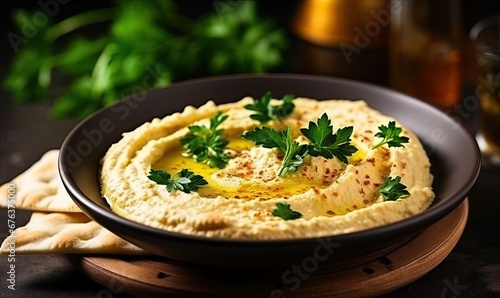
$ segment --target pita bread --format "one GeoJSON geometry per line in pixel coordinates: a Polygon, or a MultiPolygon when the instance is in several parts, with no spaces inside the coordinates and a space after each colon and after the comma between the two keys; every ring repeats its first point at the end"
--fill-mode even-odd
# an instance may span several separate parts
{"type": "Polygon", "coordinates": [[[82,213],[46,213],[34,212],[27,225],[23,227],[20,227],[4,240],[0,248],[0,254],[10,254],[11,248],[14,249],[16,254],[36,254],[53,253],[76,254],[149,254],[149,253],[117,236],[96,223],[82,213]]]}
{"type": "Polygon", "coordinates": [[[0,187],[0,207],[8,207],[8,197],[9,185],[15,185],[15,208],[32,210],[39,212],[34,212],[26,226],[17,228],[12,234],[5,239],[0,247],[0,254],[9,254],[12,248],[16,254],[71,253],[86,254],[149,254],[146,251],[134,245],[115,235],[87,217],[76,205],[69,196],[63,185],[58,172],[58,160],[59,150],[51,150],[44,154],[40,160],[22,174],[0,187]]]}
{"type": "Polygon", "coordinates": [[[0,207],[7,207],[8,203],[8,195],[9,185],[14,184],[16,198],[15,207],[19,209],[25,209],[37,211],[72,212],[82,212],[69,196],[63,185],[58,172],[58,160],[59,150],[51,150],[44,154],[34,165],[14,179],[0,187],[0,207]]]}

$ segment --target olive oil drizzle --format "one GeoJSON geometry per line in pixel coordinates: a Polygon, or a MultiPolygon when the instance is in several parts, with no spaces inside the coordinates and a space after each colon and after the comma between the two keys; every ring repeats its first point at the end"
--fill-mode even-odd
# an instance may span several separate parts
{"type": "MultiPolygon", "coordinates": [[[[203,176],[209,184],[199,189],[198,192],[201,196],[212,198],[219,196],[230,198],[235,198],[245,200],[251,200],[255,199],[262,200],[266,200],[272,198],[287,198],[291,196],[306,192],[312,188],[323,188],[328,185],[323,185],[316,181],[305,179],[297,174],[279,178],[278,182],[266,184],[259,182],[247,180],[234,187],[223,184],[213,176],[220,170],[217,168],[211,168],[204,163],[198,163],[191,157],[187,157],[183,155],[183,147],[179,147],[167,152],[163,157],[151,167],[161,169],[171,173],[175,173],[185,168],[187,168],[199,175],[203,176]]],[[[230,139],[227,149],[232,150],[238,153],[244,150],[248,150],[255,146],[253,142],[237,137],[230,139]]]]}

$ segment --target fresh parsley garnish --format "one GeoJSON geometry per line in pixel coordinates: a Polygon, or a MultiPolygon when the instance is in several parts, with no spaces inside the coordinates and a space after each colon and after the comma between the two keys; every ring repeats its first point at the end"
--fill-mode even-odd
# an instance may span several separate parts
{"type": "Polygon", "coordinates": [[[155,169],[150,169],[149,173],[148,178],[153,181],[160,185],[166,185],[167,191],[170,192],[177,190],[187,193],[198,190],[201,187],[208,184],[208,183],[201,175],[197,175],[193,172],[187,169],[183,169],[179,172],[173,176],[167,172],[163,170],[155,169]]]}
{"type": "Polygon", "coordinates": [[[385,202],[386,201],[395,201],[400,198],[405,198],[409,196],[410,194],[406,189],[405,185],[401,183],[401,178],[400,176],[396,176],[393,180],[391,177],[387,177],[384,181],[379,190],[379,192],[382,196],[385,202]]]}
{"type": "Polygon", "coordinates": [[[222,114],[220,111],[210,119],[210,125],[209,127],[197,125],[188,126],[189,132],[185,137],[183,137],[180,141],[184,148],[186,155],[191,156],[198,162],[205,162],[211,167],[225,168],[229,160],[229,155],[223,151],[229,142],[228,140],[223,138],[222,135],[224,129],[218,129],[219,125],[226,120],[228,116],[222,114]]]}
{"type": "Polygon", "coordinates": [[[296,141],[292,140],[292,130],[290,126],[286,130],[278,131],[267,127],[257,128],[253,131],[245,132],[242,137],[249,140],[254,141],[256,145],[261,145],[266,148],[276,148],[283,152],[284,156],[282,164],[278,173],[279,176],[283,176],[296,171],[298,167],[302,164],[304,159],[308,152],[308,145],[300,144],[296,141]]]}
{"type": "Polygon", "coordinates": [[[350,137],[353,130],[352,126],[343,128],[337,130],[336,134],[333,134],[333,127],[329,118],[325,112],[318,120],[317,124],[311,121],[308,128],[304,128],[299,131],[311,142],[308,144],[300,144],[296,141],[292,140],[292,130],[290,125],[287,130],[283,130],[279,132],[271,128],[265,127],[257,128],[253,131],[245,132],[242,137],[249,140],[254,141],[256,145],[261,145],[266,148],[277,148],[284,153],[284,158],[278,174],[280,176],[284,176],[297,170],[300,165],[304,162],[304,158],[308,155],[315,156],[322,156],[328,159],[336,157],[344,163],[348,163],[347,157],[358,151],[356,147],[350,144],[350,137]]]}
{"type": "Polygon", "coordinates": [[[347,156],[352,156],[357,150],[356,146],[351,145],[351,139],[350,138],[354,128],[351,126],[338,129],[334,135],[333,132],[333,125],[325,112],[317,121],[317,123],[309,122],[308,128],[303,128],[300,130],[305,137],[310,140],[309,149],[309,155],[314,156],[322,156],[328,159],[332,159],[334,157],[347,164],[348,163],[347,156]]]}
{"type": "Polygon", "coordinates": [[[379,131],[374,136],[383,138],[384,139],[377,144],[371,149],[375,149],[385,144],[386,144],[390,147],[404,147],[403,143],[408,143],[409,139],[408,137],[400,136],[402,129],[401,127],[396,127],[395,121],[390,121],[388,126],[382,125],[378,127],[379,131]]]}
{"type": "Polygon", "coordinates": [[[300,144],[296,141],[292,141],[292,131],[290,125],[286,132],[286,146],[285,155],[279,172],[278,173],[279,176],[284,176],[290,173],[297,171],[298,167],[303,164],[305,156],[308,154],[308,146],[304,144],[300,144]]]}
{"type": "Polygon", "coordinates": [[[285,220],[294,220],[299,218],[303,215],[301,213],[296,211],[292,210],[289,204],[278,202],[280,203],[276,203],[276,209],[273,210],[272,215],[278,217],[279,217],[285,220]]]}
{"type": "Polygon", "coordinates": [[[252,117],[251,118],[260,122],[263,124],[275,119],[280,119],[285,117],[292,113],[295,106],[293,102],[295,96],[288,94],[283,97],[281,104],[277,105],[271,105],[272,94],[268,91],[259,100],[255,100],[252,104],[245,105],[245,109],[257,112],[249,116],[252,117]]]}

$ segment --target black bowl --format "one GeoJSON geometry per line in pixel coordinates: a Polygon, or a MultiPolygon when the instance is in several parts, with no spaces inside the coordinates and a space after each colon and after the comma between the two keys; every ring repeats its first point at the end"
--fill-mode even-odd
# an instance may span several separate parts
{"type": "Polygon", "coordinates": [[[364,83],[328,77],[304,75],[233,75],[192,80],[178,83],[167,88],[154,90],[124,100],[112,106],[101,110],[88,117],[73,129],[62,145],[59,160],[59,171],[66,189],[77,205],[91,218],[109,230],[127,240],[155,254],[179,261],[208,266],[250,268],[266,266],[288,266],[300,262],[335,264],[339,270],[377,257],[408,240],[452,211],[463,201],[478,176],[480,167],[480,153],[475,140],[470,133],[442,112],[420,101],[388,89],[364,83]],[[119,140],[123,132],[131,131],[142,123],[183,110],[186,105],[200,106],[211,98],[217,103],[234,102],[245,96],[259,97],[269,90],[277,99],[287,93],[318,99],[344,98],[365,100],[372,107],[394,117],[419,136],[431,160],[431,170],[435,177],[433,187],[437,197],[430,208],[415,216],[398,222],[358,232],[328,237],[285,240],[251,240],[217,239],[171,232],[150,227],[126,219],[114,214],[100,195],[98,179],[99,161],[111,145],[119,140]]]}

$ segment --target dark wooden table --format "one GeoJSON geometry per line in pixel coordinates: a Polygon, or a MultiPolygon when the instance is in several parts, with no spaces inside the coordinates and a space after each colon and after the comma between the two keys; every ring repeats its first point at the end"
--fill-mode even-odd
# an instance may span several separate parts
{"type": "MultiPolygon", "coordinates": [[[[469,195],[470,210],[468,222],[464,233],[458,244],[446,259],[432,271],[418,280],[386,296],[389,297],[489,297],[500,296],[500,169],[484,168],[469,195]]],[[[78,119],[51,120],[47,115],[49,105],[45,103],[20,105],[13,103],[9,94],[3,91],[0,94],[0,184],[5,183],[28,168],[49,149],[59,148],[67,133],[78,123],[78,119]]],[[[7,275],[9,263],[6,256],[0,256],[0,297],[118,297],[127,296],[112,287],[99,284],[90,279],[72,266],[65,255],[49,254],[47,255],[15,255],[16,292],[8,289],[7,275]]],[[[310,68],[307,58],[311,51],[328,55],[328,50],[305,43],[300,43],[298,48],[288,57],[294,72],[321,73],[310,68]]],[[[370,81],[384,85],[385,64],[387,57],[384,53],[368,53],[375,64],[372,69],[378,70],[378,74],[372,76],[370,81]]],[[[1,78],[3,79],[11,60],[14,55],[8,45],[2,45],[2,56],[0,60],[1,78]]],[[[473,110],[470,115],[459,119],[471,132],[477,131],[478,112],[473,110]]],[[[7,213],[5,209],[0,209],[0,240],[7,236],[7,213]]],[[[27,211],[17,210],[15,219],[17,227],[26,224],[31,213],[27,211]]],[[[472,94],[474,88],[465,86],[462,98],[472,94]]],[[[332,65],[332,69],[339,69],[353,66],[345,65],[332,65]]],[[[370,80],[365,73],[358,72],[361,80],[370,80]]],[[[349,69],[349,74],[357,73],[349,69]]],[[[342,75],[342,73],[332,73],[332,75],[342,75]]]]}

